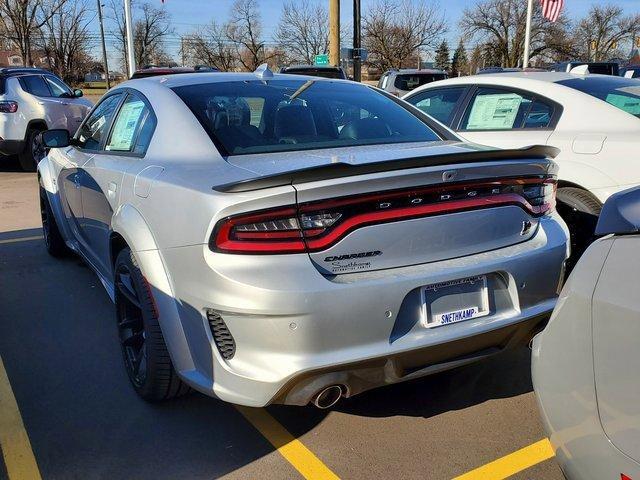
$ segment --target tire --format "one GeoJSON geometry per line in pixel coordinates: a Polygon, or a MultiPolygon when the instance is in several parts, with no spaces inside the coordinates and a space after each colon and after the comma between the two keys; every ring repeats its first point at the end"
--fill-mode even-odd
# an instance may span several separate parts
{"type": "Polygon", "coordinates": [[[61,234],[44,188],[40,185],[40,207],[43,230],[43,235],[47,252],[54,257],[63,257],[69,254],[70,252],[61,234]]]}
{"type": "Polygon", "coordinates": [[[36,171],[37,165],[42,158],[46,155],[46,150],[42,144],[39,136],[43,131],[39,129],[32,129],[28,131],[26,138],[26,144],[24,150],[18,156],[19,162],[21,167],[24,171],[31,172],[36,171]]]}
{"type": "Polygon", "coordinates": [[[172,364],[158,320],[158,316],[150,287],[143,275],[130,248],[124,248],[117,256],[114,269],[115,305],[118,330],[125,367],[131,383],[137,394],[145,400],[151,402],[157,402],[171,399],[188,393],[191,389],[180,380],[172,364]]]}
{"type": "Polygon", "coordinates": [[[586,249],[592,243],[595,238],[595,229],[602,206],[598,199],[588,191],[573,187],[562,187],[557,190],[558,212],[561,216],[569,228],[571,240],[571,256],[567,263],[567,274],[570,272],[586,249]]]}

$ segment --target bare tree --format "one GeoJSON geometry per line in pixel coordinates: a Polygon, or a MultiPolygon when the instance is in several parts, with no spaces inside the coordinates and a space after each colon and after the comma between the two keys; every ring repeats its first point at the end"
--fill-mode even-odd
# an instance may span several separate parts
{"type": "Polygon", "coordinates": [[[42,35],[39,46],[45,53],[49,62],[49,68],[69,83],[76,81],[81,75],[90,58],[88,53],[89,31],[89,25],[92,19],[89,14],[84,3],[79,0],[70,0],[45,21],[42,27],[42,35]]]}
{"type": "Polygon", "coordinates": [[[184,57],[189,58],[194,64],[203,64],[217,68],[224,71],[230,71],[234,69],[238,63],[234,46],[227,38],[227,26],[218,24],[214,21],[207,26],[198,30],[191,34],[184,37],[182,43],[182,52],[184,57]]]}
{"type": "Polygon", "coordinates": [[[370,7],[362,22],[364,41],[364,46],[369,50],[369,63],[383,71],[392,68],[401,68],[407,66],[409,61],[417,58],[421,51],[427,48],[434,49],[441,38],[447,30],[445,19],[437,4],[408,0],[395,1],[391,0],[379,0],[370,7]]]}
{"type": "MultiPolygon", "coordinates": [[[[468,39],[476,38],[483,46],[483,55],[504,67],[515,67],[521,64],[524,52],[526,13],[526,3],[519,0],[485,0],[470,8],[465,9],[459,24],[468,39]]],[[[534,9],[531,26],[531,58],[550,51],[562,51],[573,47],[566,43],[568,36],[568,21],[562,15],[556,23],[552,23],[543,18],[539,2],[534,2],[534,9]]]]}
{"type": "Polygon", "coordinates": [[[322,4],[304,0],[292,1],[283,4],[281,16],[274,38],[280,49],[285,52],[290,62],[313,64],[316,55],[326,53],[329,47],[329,27],[327,10],[322,4]]]}
{"type": "Polygon", "coordinates": [[[265,43],[261,40],[262,32],[262,21],[257,0],[235,0],[231,10],[229,23],[227,25],[227,38],[235,47],[237,58],[242,67],[250,71],[254,71],[257,67],[272,57],[272,53],[268,52],[265,47],[265,43]]]}
{"type": "MultiPolygon", "coordinates": [[[[134,22],[133,28],[134,34],[134,56],[137,67],[152,64],[161,64],[170,63],[171,60],[164,47],[164,40],[175,32],[170,24],[171,16],[167,11],[147,3],[132,2],[135,12],[142,17],[134,22]]],[[[128,72],[128,65],[126,41],[126,28],[121,0],[111,0],[109,16],[114,26],[110,33],[116,36],[117,40],[116,47],[121,56],[124,70],[128,72]]]]}
{"type": "Polygon", "coordinates": [[[575,29],[576,44],[580,46],[580,56],[585,60],[602,61],[620,55],[623,45],[639,35],[640,31],[640,15],[624,15],[624,9],[617,5],[601,5],[597,4],[592,6],[586,17],[579,22],[575,29]]]}
{"type": "Polygon", "coordinates": [[[33,64],[32,57],[32,49],[33,45],[40,34],[40,30],[43,26],[64,4],[66,0],[0,0],[0,20],[9,39],[17,46],[19,50],[25,65],[29,66],[33,64]]]}

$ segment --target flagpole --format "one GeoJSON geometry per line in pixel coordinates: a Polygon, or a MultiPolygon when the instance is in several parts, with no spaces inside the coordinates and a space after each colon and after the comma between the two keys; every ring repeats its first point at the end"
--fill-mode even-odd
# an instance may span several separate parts
{"type": "Polygon", "coordinates": [[[133,26],[131,10],[131,0],[124,0],[125,20],[125,25],[127,48],[127,55],[129,72],[129,78],[133,75],[136,70],[135,59],[134,45],[133,34],[133,26]]]}
{"type": "Polygon", "coordinates": [[[530,51],[530,42],[531,26],[533,6],[533,0],[528,0],[527,7],[526,29],[525,34],[524,56],[523,61],[523,69],[527,68],[529,63],[530,51]]]}

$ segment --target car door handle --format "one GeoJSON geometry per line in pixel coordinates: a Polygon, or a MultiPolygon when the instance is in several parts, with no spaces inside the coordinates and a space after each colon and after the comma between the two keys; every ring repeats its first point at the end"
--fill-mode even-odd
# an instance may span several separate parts
{"type": "Polygon", "coordinates": [[[45,103],[41,101],[36,102],[40,105],[44,105],[45,103]]]}
{"type": "Polygon", "coordinates": [[[107,194],[110,199],[114,199],[116,198],[117,184],[114,182],[109,182],[108,186],[108,190],[107,194]]]}

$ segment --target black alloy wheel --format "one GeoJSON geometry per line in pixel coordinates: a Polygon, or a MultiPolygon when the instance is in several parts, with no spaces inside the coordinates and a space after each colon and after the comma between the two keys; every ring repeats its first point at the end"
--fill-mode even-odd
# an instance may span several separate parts
{"type": "Polygon", "coordinates": [[[178,376],[171,361],[158,320],[158,313],[152,294],[151,286],[143,276],[133,252],[127,247],[118,252],[114,267],[114,289],[117,326],[125,367],[129,378],[137,394],[147,401],[154,402],[170,399],[187,393],[191,390],[178,376]]]}

